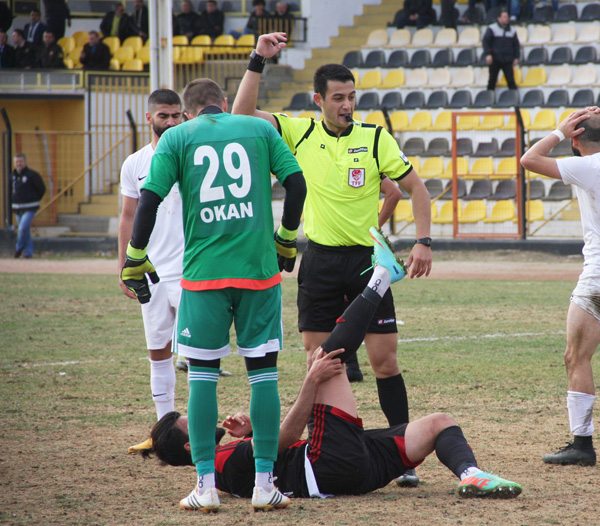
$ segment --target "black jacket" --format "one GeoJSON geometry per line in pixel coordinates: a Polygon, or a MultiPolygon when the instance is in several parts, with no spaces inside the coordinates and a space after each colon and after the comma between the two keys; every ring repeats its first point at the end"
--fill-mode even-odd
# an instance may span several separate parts
{"type": "Polygon", "coordinates": [[[101,42],[100,41],[94,49],[89,43],[85,44],[80,57],[80,61],[84,68],[90,70],[106,70],[109,68],[111,56],[109,47],[101,42]]]}
{"type": "Polygon", "coordinates": [[[39,22],[33,31],[33,35],[32,40],[29,40],[29,32],[31,23],[25,25],[24,30],[25,38],[39,48],[43,45],[43,33],[49,28],[41,22],[39,22]]]}
{"type": "Polygon", "coordinates": [[[175,17],[173,27],[173,35],[187,35],[189,38],[189,35],[195,36],[199,34],[199,24],[200,18],[198,14],[194,12],[186,13],[181,13],[175,17]]]}
{"type": "Polygon", "coordinates": [[[13,47],[7,44],[5,44],[0,50],[0,68],[15,68],[15,51],[13,47]]]}
{"type": "Polygon", "coordinates": [[[30,42],[26,41],[22,47],[15,47],[15,68],[31,68],[36,66],[37,60],[37,51],[35,46],[30,42]]]}
{"type": "Polygon", "coordinates": [[[39,173],[27,167],[19,174],[16,169],[11,173],[12,191],[12,205],[13,211],[23,212],[38,209],[42,198],[46,190],[45,185],[39,173]]]}
{"type": "Polygon", "coordinates": [[[488,27],[482,40],[483,48],[486,55],[492,55],[494,62],[503,63],[508,63],[520,58],[520,46],[517,34],[514,28],[509,25],[503,27],[497,22],[488,27]]]}
{"type": "MultiPolygon", "coordinates": [[[[122,43],[128,37],[137,35],[137,31],[131,17],[125,13],[123,13],[120,18],[118,26],[118,36],[122,43]]],[[[100,29],[102,32],[104,37],[110,36],[115,15],[114,10],[106,14],[100,25],[100,29]]]]}
{"type": "Polygon", "coordinates": [[[224,21],[224,14],[219,10],[217,10],[210,14],[206,11],[204,11],[199,15],[198,22],[198,34],[202,34],[209,35],[214,40],[215,38],[223,33],[224,21]]]}
{"type": "Polygon", "coordinates": [[[44,45],[44,46],[40,52],[38,67],[45,68],[53,68],[55,69],[64,68],[64,55],[63,51],[61,47],[55,43],[53,43],[48,46],[44,45]]]}
{"type": "Polygon", "coordinates": [[[139,36],[143,36],[147,37],[149,33],[149,21],[148,6],[142,5],[139,11],[134,10],[134,11],[131,17],[133,24],[135,27],[139,36]]]}
{"type": "Polygon", "coordinates": [[[432,4],[432,0],[405,0],[403,9],[405,15],[412,15],[417,14],[420,16],[426,16],[431,17],[433,11],[432,4]]]}

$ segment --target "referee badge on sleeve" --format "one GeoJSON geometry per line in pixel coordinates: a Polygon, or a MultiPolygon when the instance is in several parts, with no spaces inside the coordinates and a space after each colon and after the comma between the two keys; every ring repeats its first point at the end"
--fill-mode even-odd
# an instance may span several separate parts
{"type": "Polygon", "coordinates": [[[365,185],[365,169],[361,168],[350,168],[348,172],[348,184],[353,187],[357,188],[365,185]]]}

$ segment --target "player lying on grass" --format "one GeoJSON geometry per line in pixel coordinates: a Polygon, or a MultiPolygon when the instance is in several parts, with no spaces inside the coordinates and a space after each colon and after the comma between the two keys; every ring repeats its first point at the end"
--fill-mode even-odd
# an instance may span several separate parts
{"type": "MultiPolygon", "coordinates": [[[[347,494],[365,494],[385,486],[408,469],[418,466],[432,451],[460,480],[457,493],[463,497],[483,497],[510,498],[518,496],[522,490],[520,485],[479,469],[475,457],[460,428],[450,416],[442,413],[434,413],[409,423],[382,429],[364,430],[343,363],[360,345],[374,310],[390,284],[404,278],[405,267],[393,254],[384,236],[373,227],[370,232],[374,240],[374,272],[369,284],[345,311],[331,334],[316,351],[296,401],[281,424],[278,455],[274,473],[280,492],[293,497],[310,497],[347,494]],[[301,436],[308,423],[308,440],[302,440],[301,436]]],[[[250,418],[239,412],[234,417],[228,416],[222,424],[232,436],[241,439],[216,448],[216,485],[219,490],[242,497],[251,497],[254,483],[254,465],[250,418]]],[[[153,451],[161,461],[172,465],[192,465],[187,427],[187,418],[175,412],[165,415],[152,429],[153,451]]],[[[272,507],[283,507],[289,505],[289,500],[272,507]]],[[[190,507],[182,501],[184,509],[202,509],[190,507]]]]}

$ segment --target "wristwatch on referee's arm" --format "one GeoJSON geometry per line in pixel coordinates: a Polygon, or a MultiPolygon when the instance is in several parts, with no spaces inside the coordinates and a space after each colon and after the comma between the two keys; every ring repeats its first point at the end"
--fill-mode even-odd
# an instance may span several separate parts
{"type": "Polygon", "coordinates": [[[247,68],[250,72],[251,71],[258,73],[262,73],[266,62],[267,58],[260,55],[255,51],[257,50],[253,50],[250,54],[250,59],[247,68]]]}
{"type": "Polygon", "coordinates": [[[420,244],[424,245],[428,247],[431,247],[432,238],[430,237],[423,237],[425,238],[420,238],[416,239],[414,244],[420,244]]]}

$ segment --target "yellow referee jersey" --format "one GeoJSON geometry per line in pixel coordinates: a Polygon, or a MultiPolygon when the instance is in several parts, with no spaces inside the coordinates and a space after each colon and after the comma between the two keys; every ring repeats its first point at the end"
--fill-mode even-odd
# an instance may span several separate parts
{"type": "Polygon", "coordinates": [[[273,114],[280,126],[282,137],[292,151],[301,167],[307,184],[307,194],[304,207],[304,233],[311,241],[328,246],[374,245],[368,231],[371,226],[378,226],[378,204],[382,177],[387,176],[394,180],[399,180],[411,172],[412,166],[400,149],[395,139],[385,130],[379,126],[357,122],[349,127],[339,138],[325,127],[322,121],[303,118],[291,118],[282,114],[273,114]]]}

